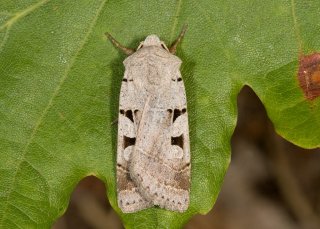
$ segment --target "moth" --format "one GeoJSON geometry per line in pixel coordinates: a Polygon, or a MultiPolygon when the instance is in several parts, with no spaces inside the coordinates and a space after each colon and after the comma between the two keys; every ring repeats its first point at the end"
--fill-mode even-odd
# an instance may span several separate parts
{"type": "Polygon", "coordinates": [[[125,70],[121,86],[119,106],[117,156],[117,193],[118,205],[123,213],[130,213],[154,206],[158,206],[168,210],[182,212],[186,211],[189,205],[190,175],[190,149],[187,105],[185,89],[179,68],[182,62],[175,54],[177,46],[186,32],[186,25],[176,40],[169,49],[156,35],[149,35],[141,42],[136,51],[123,46],[113,38],[110,34],[106,34],[114,45],[128,55],[124,62],[125,70]]]}

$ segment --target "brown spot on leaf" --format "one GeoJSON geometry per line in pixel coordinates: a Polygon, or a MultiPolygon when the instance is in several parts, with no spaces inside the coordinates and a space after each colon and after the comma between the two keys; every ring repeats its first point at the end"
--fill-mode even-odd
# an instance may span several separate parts
{"type": "Polygon", "coordinates": [[[313,54],[304,56],[304,55],[301,56],[299,60],[299,67],[298,78],[300,86],[302,89],[306,98],[309,100],[312,100],[320,96],[320,53],[315,53],[313,54]]]}

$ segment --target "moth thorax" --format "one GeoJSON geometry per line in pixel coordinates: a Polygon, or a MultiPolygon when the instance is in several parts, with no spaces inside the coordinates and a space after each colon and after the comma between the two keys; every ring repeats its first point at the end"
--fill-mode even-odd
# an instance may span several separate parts
{"type": "Polygon", "coordinates": [[[149,37],[148,35],[144,41],[143,40],[143,45],[144,47],[149,46],[161,46],[161,42],[158,36],[156,35],[149,35],[149,37]]]}
{"type": "Polygon", "coordinates": [[[147,72],[146,76],[149,84],[153,85],[157,85],[161,84],[161,79],[159,74],[159,70],[155,64],[149,63],[148,65],[147,72]]]}

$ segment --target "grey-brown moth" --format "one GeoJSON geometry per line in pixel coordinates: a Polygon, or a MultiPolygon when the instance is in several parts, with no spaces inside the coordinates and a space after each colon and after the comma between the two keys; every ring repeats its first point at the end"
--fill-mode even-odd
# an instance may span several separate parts
{"type": "Polygon", "coordinates": [[[111,35],[107,34],[114,45],[129,55],[124,61],[125,71],[121,86],[119,106],[117,156],[117,193],[118,205],[124,213],[134,212],[154,206],[158,206],[169,210],[181,212],[187,210],[189,203],[190,177],[190,149],[187,105],[185,89],[181,74],[179,69],[182,62],[175,54],[177,45],[185,34],[186,27],[184,27],[177,39],[169,49],[156,35],[149,35],[141,42],[136,51],[120,45],[111,35]]]}

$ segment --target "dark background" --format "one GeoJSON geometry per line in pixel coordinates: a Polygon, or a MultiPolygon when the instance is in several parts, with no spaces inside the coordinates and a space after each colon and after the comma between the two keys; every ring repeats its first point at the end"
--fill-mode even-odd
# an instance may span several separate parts
{"type": "MultiPolygon", "coordinates": [[[[276,134],[272,124],[268,118],[265,110],[259,99],[249,87],[244,87],[238,97],[238,123],[232,139],[232,160],[226,175],[223,186],[214,208],[206,216],[198,215],[193,217],[184,229],[204,229],[208,228],[223,229],[245,229],[249,228],[270,229],[320,229],[320,149],[308,150],[300,148],[288,142],[276,134]]],[[[69,229],[110,228],[115,229],[123,227],[119,218],[106,200],[105,187],[101,181],[94,177],[87,177],[79,183],[72,195],[67,212],[54,224],[53,229],[69,229]]]]}

